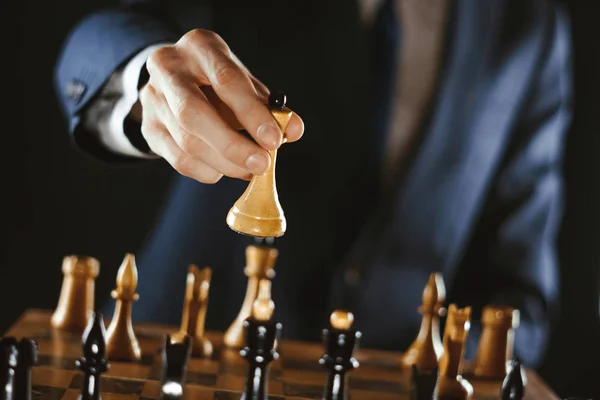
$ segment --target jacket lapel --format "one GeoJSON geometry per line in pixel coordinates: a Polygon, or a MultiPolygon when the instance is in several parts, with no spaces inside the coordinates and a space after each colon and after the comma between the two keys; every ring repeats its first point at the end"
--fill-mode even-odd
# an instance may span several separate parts
{"type": "Polygon", "coordinates": [[[524,43],[513,43],[502,35],[503,13],[507,9],[497,1],[462,0],[457,2],[450,23],[450,34],[445,62],[429,124],[425,128],[423,140],[418,154],[397,191],[392,219],[384,239],[383,262],[427,267],[432,270],[446,270],[447,279],[451,279],[451,271],[447,271],[449,266],[454,265],[459,255],[507,144],[519,109],[523,102],[538,56],[533,49],[540,35],[524,35],[532,39],[524,43]],[[508,52],[500,46],[507,43],[519,47],[508,52]],[[504,55],[510,55],[510,59],[504,59],[504,55]]]}

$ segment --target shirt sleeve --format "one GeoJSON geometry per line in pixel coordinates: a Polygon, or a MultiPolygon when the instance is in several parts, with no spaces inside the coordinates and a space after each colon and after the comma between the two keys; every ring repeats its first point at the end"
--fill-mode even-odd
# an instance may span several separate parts
{"type": "Polygon", "coordinates": [[[120,69],[114,72],[96,98],[92,100],[89,106],[85,111],[83,117],[83,123],[86,129],[96,135],[99,142],[108,150],[113,153],[125,156],[140,158],[158,158],[147,147],[139,144],[142,138],[139,124],[129,123],[128,116],[139,97],[139,88],[141,81],[141,76],[147,59],[153,51],[169,43],[161,43],[147,47],[138,53],[120,69]]]}

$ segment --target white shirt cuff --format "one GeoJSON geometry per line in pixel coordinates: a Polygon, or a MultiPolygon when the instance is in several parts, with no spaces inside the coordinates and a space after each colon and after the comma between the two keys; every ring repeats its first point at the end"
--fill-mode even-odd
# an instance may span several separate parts
{"type": "Polygon", "coordinates": [[[145,62],[152,52],[159,48],[170,44],[165,43],[149,46],[134,56],[124,67],[121,74],[116,76],[120,77],[120,82],[116,83],[121,96],[117,98],[110,113],[96,123],[98,138],[105,147],[113,152],[124,155],[142,158],[157,158],[156,155],[142,152],[134,147],[124,132],[124,121],[131,111],[134,104],[138,101],[139,95],[138,86],[140,74],[145,62]]]}

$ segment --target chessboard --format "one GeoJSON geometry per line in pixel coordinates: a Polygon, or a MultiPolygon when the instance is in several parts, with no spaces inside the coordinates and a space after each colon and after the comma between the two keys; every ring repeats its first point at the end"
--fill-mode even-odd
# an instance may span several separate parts
{"type": "MultiPolygon", "coordinates": [[[[78,398],[84,377],[76,365],[76,360],[82,357],[82,335],[56,330],[50,326],[51,312],[43,310],[27,310],[4,335],[36,340],[38,347],[38,360],[32,371],[32,399],[47,400],[74,400],[78,398]]],[[[145,324],[134,324],[142,353],[141,361],[132,362],[114,362],[109,360],[109,370],[102,374],[101,388],[103,400],[138,400],[155,399],[159,396],[162,365],[161,351],[166,335],[177,331],[178,327],[145,324]]],[[[268,384],[269,400],[297,400],[322,398],[327,373],[318,361],[323,353],[322,344],[280,340],[280,358],[271,364],[268,384]]],[[[225,348],[222,344],[223,334],[207,331],[207,337],[213,341],[215,350],[210,358],[193,357],[189,360],[186,384],[184,390],[184,399],[209,400],[240,399],[246,379],[248,365],[237,350],[225,348]]],[[[358,348],[355,355],[361,366],[348,374],[349,400],[410,400],[410,371],[401,366],[401,353],[358,348]]],[[[527,384],[525,400],[559,400],[534,371],[526,369],[527,384]]],[[[474,400],[499,400],[501,382],[470,380],[474,388],[474,400]]]]}

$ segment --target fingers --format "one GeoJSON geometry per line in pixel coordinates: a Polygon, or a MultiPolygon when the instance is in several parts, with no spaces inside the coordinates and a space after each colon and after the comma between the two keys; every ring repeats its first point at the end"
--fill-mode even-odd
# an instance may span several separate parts
{"type": "Polygon", "coordinates": [[[146,86],[158,87],[156,91],[163,94],[172,114],[176,119],[179,125],[187,132],[204,141],[224,157],[239,167],[243,168],[255,175],[261,175],[267,170],[270,164],[270,158],[266,151],[228,126],[220,117],[199,88],[193,79],[173,67],[171,63],[178,62],[178,58],[167,55],[157,60],[153,60],[148,66],[151,77],[151,85],[146,86]]]}
{"type": "MultiPolygon", "coordinates": [[[[225,158],[203,141],[185,131],[178,123],[176,119],[172,114],[168,105],[164,97],[150,87],[144,91],[143,99],[146,105],[143,109],[148,110],[152,109],[154,115],[159,116],[158,120],[149,124],[150,128],[146,129],[144,134],[149,142],[153,142],[165,140],[164,135],[164,130],[166,130],[170,138],[174,141],[178,148],[186,154],[212,168],[221,174],[236,178],[248,180],[252,174],[246,170],[237,166],[225,158]],[[158,138],[153,138],[153,136],[158,136],[158,138]]],[[[151,116],[143,120],[145,126],[147,121],[152,121],[151,116]]]]}
{"type": "Polygon", "coordinates": [[[172,114],[164,98],[158,100],[163,104],[159,111],[161,116],[161,120],[181,150],[195,158],[205,163],[224,175],[231,177],[243,179],[249,179],[251,173],[245,169],[238,166],[228,160],[207,144],[207,143],[186,131],[178,123],[176,119],[172,114]]]}
{"type": "Polygon", "coordinates": [[[287,142],[294,142],[298,140],[303,136],[304,130],[304,123],[302,119],[295,113],[293,113],[286,130],[286,136],[287,142]]]}
{"type": "MultiPolygon", "coordinates": [[[[304,124],[301,118],[295,113],[293,113],[291,118],[286,129],[285,136],[287,142],[294,142],[300,139],[304,132],[304,124]]],[[[249,76],[259,97],[264,104],[268,104],[268,99],[270,92],[266,86],[261,82],[257,78],[250,74],[249,76]]]]}
{"type": "MultiPolygon", "coordinates": [[[[280,147],[284,137],[267,106],[269,93],[268,88],[247,70],[218,35],[209,31],[196,29],[183,36],[176,45],[163,47],[155,51],[146,62],[150,78],[140,93],[142,131],[152,149],[167,160],[178,171],[202,182],[216,182],[224,175],[245,179],[252,175],[262,175],[270,167],[271,159],[267,151],[280,147]],[[238,133],[244,128],[254,140],[238,133]]],[[[285,141],[295,142],[303,136],[304,123],[298,115],[293,113],[286,130],[285,141]]]]}
{"type": "Polygon", "coordinates": [[[152,150],[163,158],[176,170],[183,175],[203,183],[213,184],[219,181],[223,175],[212,167],[184,152],[180,149],[165,126],[161,125],[157,120],[152,123],[147,123],[142,125],[142,133],[152,150]]]}
{"type": "Polygon", "coordinates": [[[281,131],[271,114],[259,97],[254,85],[246,72],[235,62],[229,49],[223,40],[215,34],[209,31],[195,30],[182,38],[182,47],[187,54],[196,61],[192,65],[192,74],[196,76],[202,76],[201,81],[205,79],[212,87],[221,100],[232,110],[238,120],[256,141],[263,147],[270,150],[276,149],[281,145],[283,136],[281,131]]]}

